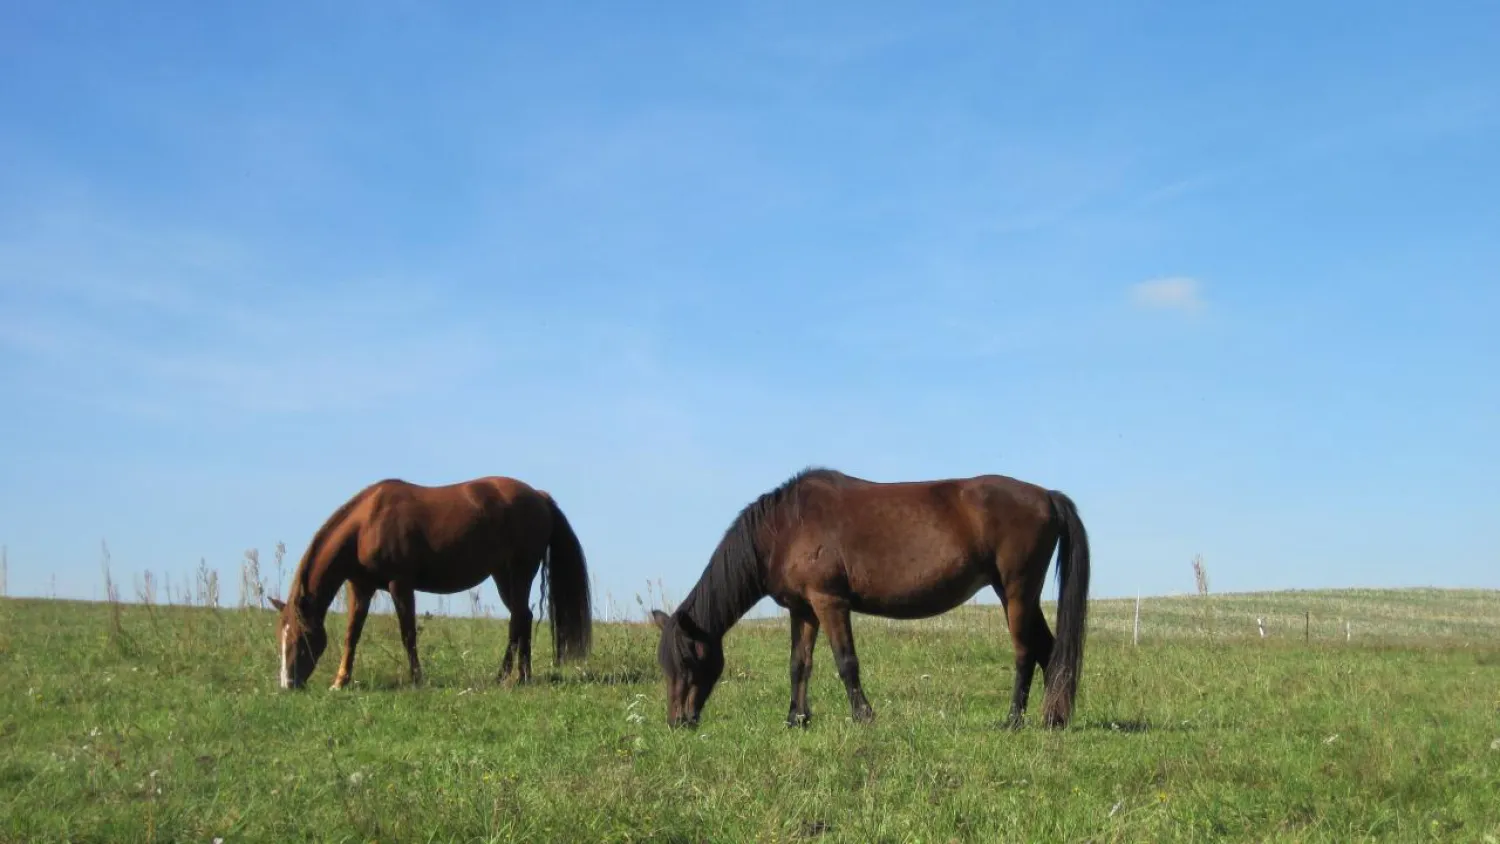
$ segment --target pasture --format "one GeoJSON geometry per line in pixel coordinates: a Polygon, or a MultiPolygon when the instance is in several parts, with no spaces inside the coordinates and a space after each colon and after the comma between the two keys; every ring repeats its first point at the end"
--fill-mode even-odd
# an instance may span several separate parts
{"type": "Polygon", "coordinates": [[[814,653],[809,730],[787,729],[788,636],[784,620],[746,620],[729,632],[725,674],[696,731],[668,731],[653,628],[648,622],[596,624],[594,653],[584,663],[553,669],[550,636],[538,629],[532,685],[500,688],[493,679],[506,643],[505,619],[423,617],[419,624],[426,685],[410,688],[394,616],[374,613],[366,626],[353,686],[330,692],[344,618],[329,617],[330,647],[305,693],[276,689],[277,652],[272,611],[0,598],[0,840],[7,841],[1174,841],[1178,840],[1395,841],[1500,841],[1500,593],[1473,591],[1350,591],[1146,599],[1138,647],[1131,644],[1134,600],[1093,600],[1078,711],[1066,731],[1041,730],[1038,695],[1021,732],[1002,731],[1011,689],[1013,652],[997,607],[971,605],[935,620],[901,623],[855,615],[865,688],[879,716],[873,724],[854,725],[825,640],[814,653]]]}

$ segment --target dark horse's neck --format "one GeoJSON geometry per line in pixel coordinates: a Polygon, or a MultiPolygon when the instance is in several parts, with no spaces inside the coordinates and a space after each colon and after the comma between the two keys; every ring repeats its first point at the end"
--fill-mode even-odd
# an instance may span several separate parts
{"type": "Polygon", "coordinates": [[[679,608],[698,628],[717,638],[721,637],[759,601],[767,594],[764,587],[759,559],[753,558],[747,563],[727,561],[724,556],[716,552],[707,569],[679,608]]]}
{"type": "Polygon", "coordinates": [[[796,521],[798,509],[798,486],[808,479],[835,480],[840,476],[827,470],[809,468],[745,507],[723,536],[698,582],[679,608],[697,627],[716,637],[721,637],[760,600],[767,595],[764,576],[764,565],[770,554],[770,537],[788,520],[796,521]]]}

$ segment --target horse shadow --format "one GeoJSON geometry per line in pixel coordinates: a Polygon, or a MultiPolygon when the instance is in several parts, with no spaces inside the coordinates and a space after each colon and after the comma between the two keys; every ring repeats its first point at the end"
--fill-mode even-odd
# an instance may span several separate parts
{"type": "Polygon", "coordinates": [[[358,690],[388,692],[420,690],[446,690],[451,689],[468,690],[472,693],[527,687],[584,687],[638,685],[656,680],[655,673],[639,667],[604,669],[534,670],[529,683],[518,683],[513,676],[505,681],[498,681],[492,676],[476,682],[473,678],[440,676],[424,678],[421,685],[413,685],[408,678],[400,674],[381,675],[355,680],[353,686],[358,690]]]}
{"type": "Polygon", "coordinates": [[[1160,732],[1190,732],[1199,728],[1190,721],[1169,722],[1140,718],[1096,718],[1085,720],[1080,726],[1085,729],[1128,734],[1142,734],[1160,732]]]}

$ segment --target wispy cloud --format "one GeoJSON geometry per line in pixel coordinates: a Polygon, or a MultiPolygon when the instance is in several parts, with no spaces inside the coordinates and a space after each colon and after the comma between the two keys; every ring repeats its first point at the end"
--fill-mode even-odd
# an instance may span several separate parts
{"type": "Polygon", "coordinates": [[[26,358],[29,386],[53,391],[71,386],[102,408],[127,413],[144,402],[183,413],[258,411],[276,413],[366,409],[461,384],[504,358],[511,343],[495,341],[495,332],[474,312],[456,312],[421,280],[329,283],[288,273],[259,259],[250,248],[203,249],[201,237],[171,226],[121,226],[108,214],[80,211],[65,224],[2,233],[6,258],[0,265],[0,350],[26,358]]]}
{"type": "Polygon", "coordinates": [[[1204,308],[1200,282],[1195,278],[1183,276],[1173,276],[1153,279],[1137,283],[1130,288],[1130,299],[1138,306],[1154,309],[1184,312],[1196,312],[1204,308]]]}
{"type": "Polygon", "coordinates": [[[1144,193],[1136,203],[1136,208],[1143,209],[1167,203],[1214,188],[1223,182],[1228,171],[1208,172],[1167,183],[1144,193]]]}

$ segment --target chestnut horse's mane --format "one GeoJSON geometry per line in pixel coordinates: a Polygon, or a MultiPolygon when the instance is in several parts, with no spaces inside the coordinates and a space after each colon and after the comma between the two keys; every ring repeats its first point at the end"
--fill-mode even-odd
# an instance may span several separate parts
{"type": "Polygon", "coordinates": [[[314,534],[307,546],[289,585],[286,601],[291,604],[309,591],[312,572],[320,551],[324,546],[330,534],[345,522],[353,509],[365,500],[374,489],[382,484],[389,483],[396,479],[387,479],[369,485],[351,497],[330,515],[314,534]]]}
{"type": "Polygon", "coordinates": [[[726,531],[696,585],[679,607],[700,629],[721,635],[766,594],[763,575],[763,558],[770,548],[763,548],[758,541],[763,528],[776,528],[773,518],[783,506],[798,507],[797,489],[804,481],[821,480],[838,486],[848,477],[835,470],[819,467],[808,467],[744,507],[726,531]]]}

